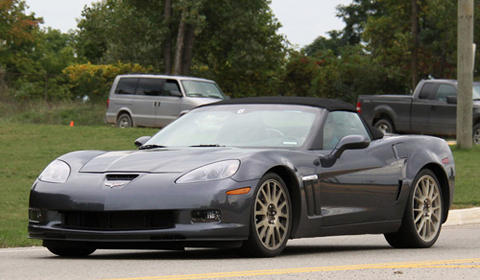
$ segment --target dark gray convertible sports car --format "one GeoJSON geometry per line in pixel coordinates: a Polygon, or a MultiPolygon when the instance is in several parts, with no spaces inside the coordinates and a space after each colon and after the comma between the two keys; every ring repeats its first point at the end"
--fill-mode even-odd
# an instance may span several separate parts
{"type": "Polygon", "coordinates": [[[79,151],[62,155],[47,166],[33,185],[30,196],[29,221],[29,238],[43,239],[43,245],[55,254],[62,256],[86,256],[100,248],[182,249],[186,247],[239,247],[244,255],[263,257],[276,256],[282,252],[288,239],[337,235],[370,234],[384,234],[388,243],[395,247],[430,247],[435,243],[446,220],[454,192],[454,161],[449,147],[443,139],[426,136],[386,136],[368,126],[352,105],[340,101],[311,98],[270,97],[229,100],[196,108],[163,129],[152,137],[141,137],[135,142],[139,149],[131,151],[79,151]]]}

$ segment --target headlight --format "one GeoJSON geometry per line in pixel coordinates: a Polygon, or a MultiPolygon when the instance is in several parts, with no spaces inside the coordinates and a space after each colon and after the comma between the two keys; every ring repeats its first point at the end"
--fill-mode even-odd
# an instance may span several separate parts
{"type": "Polygon", "coordinates": [[[207,181],[223,179],[228,178],[234,175],[237,171],[240,165],[240,160],[227,160],[224,161],[213,163],[199,168],[189,172],[180,177],[176,181],[176,183],[189,183],[207,181]]]}
{"type": "Polygon", "coordinates": [[[40,175],[39,178],[42,181],[57,183],[62,183],[66,181],[70,174],[70,168],[68,164],[60,160],[54,160],[54,161],[50,163],[40,175]]]}

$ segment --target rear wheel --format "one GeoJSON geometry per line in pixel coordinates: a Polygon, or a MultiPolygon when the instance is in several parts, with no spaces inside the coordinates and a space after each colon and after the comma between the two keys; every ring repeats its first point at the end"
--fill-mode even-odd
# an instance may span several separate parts
{"type": "Polygon", "coordinates": [[[292,213],[290,196],[283,180],[277,175],[273,173],[267,173],[259,182],[256,194],[255,195],[251,217],[249,239],[243,243],[243,253],[249,256],[258,257],[273,257],[281,253],[285,247],[290,234],[292,213]]]}
{"type": "Polygon", "coordinates": [[[131,118],[129,114],[127,113],[123,113],[118,117],[117,122],[117,127],[122,128],[128,128],[133,126],[133,123],[131,118]]]}
{"type": "Polygon", "coordinates": [[[399,231],[395,233],[385,234],[385,238],[391,246],[399,248],[427,248],[433,246],[439,236],[441,229],[443,217],[443,203],[442,194],[438,180],[435,175],[431,170],[423,169],[416,177],[414,181],[413,186],[405,211],[401,227],[399,231]]]}
{"type": "Polygon", "coordinates": [[[476,145],[480,145],[480,124],[476,124],[473,128],[473,143],[476,145]]]}
{"type": "Polygon", "coordinates": [[[375,128],[376,128],[385,134],[388,133],[394,133],[393,125],[391,121],[387,119],[380,119],[374,124],[375,128]]]}

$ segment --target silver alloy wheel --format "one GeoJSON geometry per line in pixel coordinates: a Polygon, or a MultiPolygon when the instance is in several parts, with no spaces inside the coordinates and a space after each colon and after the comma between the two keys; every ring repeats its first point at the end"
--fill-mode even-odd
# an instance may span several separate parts
{"type": "Polygon", "coordinates": [[[269,179],[262,184],[257,194],[255,201],[255,210],[254,214],[255,222],[255,228],[258,238],[264,247],[270,250],[275,250],[281,247],[287,237],[290,222],[289,203],[287,196],[284,189],[277,180],[269,179]]]}
{"type": "Polygon", "coordinates": [[[119,123],[119,127],[122,128],[130,127],[130,123],[129,122],[126,118],[122,118],[119,123]]]}
{"type": "Polygon", "coordinates": [[[131,117],[127,114],[123,114],[118,118],[117,125],[120,128],[128,128],[132,127],[132,122],[131,117]]]}
{"type": "Polygon", "coordinates": [[[442,201],[439,187],[434,178],[427,174],[421,177],[418,181],[415,187],[413,199],[413,215],[415,228],[420,238],[425,242],[429,242],[436,238],[441,226],[442,218],[442,201]]]}

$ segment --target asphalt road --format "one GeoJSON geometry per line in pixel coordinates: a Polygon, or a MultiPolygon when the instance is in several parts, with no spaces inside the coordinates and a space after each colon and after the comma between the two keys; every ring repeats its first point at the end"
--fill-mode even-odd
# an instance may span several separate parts
{"type": "Polygon", "coordinates": [[[185,251],[149,251],[99,250],[87,258],[71,259],[56,257],[45,249],[40,247],[0,249],[0,279],[140,279],[144,280],[161,279],[357,279],[480,279],[480,224],[444,227],[435,246],[429,249],[394,249],[389,246],[381,235],[374,235],[343,237],[332,237],[296,240],[289,241],[286,250],[279,257],[266,259],[250,259],[238,257],[234,251],[222,250],[192,249],[185,251]]]}

